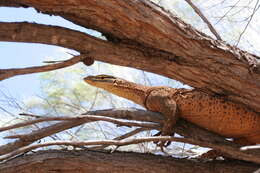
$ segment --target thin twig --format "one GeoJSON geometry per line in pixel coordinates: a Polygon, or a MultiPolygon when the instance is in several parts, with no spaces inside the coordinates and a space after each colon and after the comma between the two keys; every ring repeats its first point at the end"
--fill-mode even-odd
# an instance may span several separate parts
{"type": "Polygon", "coordinates": [[[4,155],[0,156],[0,161],[2,161],[10,158],[19,154],[31,151],[31,150],[43,147],[55,145],[62,145],[75,146],[79,147],[89,145],[113,145],[120,146],[132,144],[136,144],[144,142],[159,141],[170,141],[189,142],[189,140],[185,138],[181,138],[165,137],[148,137],[144,138],[133,139],[123,140],[99,140],[79,141],[58,141],[48,142],[40,144],[36,144],[28,146],[23,147],[11,152],[4,155]]]}
{"type": "Polygon", "coordinates": [[[196,5],[195,7],[195,3],[194,5],[191,0],[185,0],[194,10],[201,18],[207,25],[210,30],[215,36],[218,40],[222,40],[220,36],[213,26],[210,22],[200,10],[196,5]]]}
{"type": "Polygon", "coordinates": [[[259,1],[260,0],[257,0],[257,1],[252,14],[251,14],[250,18],[245,27],[239,36],[238,40],[236,44],[237,47],[239,43],[242,37],[242,36],[246,31],[248,27],[251,22],[251,20],[252,20],[255,13],[258,7],[257,8],[259,1]]]}
{"type": "MultiPolygon", "coordinates": [[[[38,115],[26,113],[19,113],[19,115],[24,116],[32,117],[37,118],[41,118],[43,117],[38,115]]],[[[1,130],[0,129],[0,131],[1,131],[1,130]]]]}
{"type": "Polygon", "coordinates": [[[145,121],[149,122],[162,123],[164,119],[164,117],[160,114],[154,112],[148,111],[143,110],[134,108],[126,108],[128,109],[122,108],[116,108],[114,109],[99,110],[93,111],[89,111],[81,115],[93,115],[106,116],[116,118],[124,119],[128,120],[145,121]]]}
{"type": "Polygon", "coordinates": [[[254,162],[259,164],[260,162],[260,157],[255,156],[252,154],[244,153],[240,151],[239,152],[239,148],[236,148],[227,146],[223,146],[216,144],[210,143],[203,141],[199,141],[189,138],[179,138],[166,136],[163,136],[159,137],[146,137],[134,139],[116,140],[102,140],[80,141],[60,141],[48,142],[40,144],[36,144],[28,146],[23,147],[4,155],[0,156],[0,161],[8,159],[21,153],[27,152],[37,148],[54,145],[67,145],[76,146],[97,145],[112,145],[121,146],[125,145],[136,144],[146,142],[172,141],[187,143],[195,145],[198,145],[206,147],[210,147],[219,150],[228,154],[231,154],[231,157],[235,155],[237,159],[243,158],[244,160],[254,162]]]}
{"type": "MultiPolygon", "coordinates": [[[[19,139],[13,142],[6,144],[0,146],[0,155],[2,155],[8,153],[24,146],[26,146],[38,140],[43,138],[54,134],[83,124],[89,122],[89,120],[83,119],[77,119],[79,120],[74,120],[64,121],[51,125],[47,127],[44,127],[38,130],[34,131],[29,134],[27,134],[27,139],[19,139]]],[[[161,123],[163,119],[161,115],[158,113],[147,111],[135,109],[109,109],[107,110],[90,111],[89,114],[96,115],[107,116],[111,117],[138,121],[155,122],[159,122],[161,123]]],[[[198,136],[201,133],[197,132],[198,136]]],[[[184,136],[183,133],[179,133],[184,136]]],[[[210,137],[206,137],[209,138],[210,140],[210,137]]],[[[180,128],[183,129],[183,127],[180,128]]]]}
{"type": "MultiPolygon", "coordinates": [[[[65,121],[72,120],[78,120],[80,119],[92,121],[105,121],[109,122],[123,126],[127,126],[131,127],[134,126],[150,128],[155,128],[155,129],[159,128],[159,125],[155,123],[139,122],[132,122],[128,121],[120,120],[113,118],[101,116],[93,115],[79,115],[81,116],[69,117],[71,116],[55,117],[45,117],[39,118],[32,120],[15,124],[13,125],[0,128],[0,132],[8,130],[26,126],[42,122],[51,121],[62,121],[67,120],[65,121]]],[[[11,136],[9,136],[5,138],[14,138],[11,136]]],[[[37,117],[39,117],[38,115],[37,117]]]]}
{"type": "Polygon", "coordinates": [[[235,7],[237,7],[235,6],[241,1],[239,0],[235,3],[235,5],[234,5],[222,16],[220,18],[215,24],[215,25],[219,23],[222,19],[226,17],[229,12],[235,7]]]}
{"type": "MultiPolygon", "coordinates": [[[[115,138],[112,140],[120,140],[128,138],[139,133],[150,129],[144,128],[138,128],[125,134],[115,138]]],[[[89,149],[96,150],[100,150],[105,148],[111,145],[101,145],[103,146],[92,147],[89,149]]]]}

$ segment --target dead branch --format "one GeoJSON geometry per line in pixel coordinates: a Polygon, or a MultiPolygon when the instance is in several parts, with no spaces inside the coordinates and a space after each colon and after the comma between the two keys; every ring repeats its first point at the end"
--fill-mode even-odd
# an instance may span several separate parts
{"type": "MultiPolygon", "coordinates": [[[[82,120],[90,122],[97,121],[104,121],[109,122],[122,126],[126,126],[131,127],[135,126],[149,128],[158,129],[159,127],[159,125],[154,123],[136,122],[129,122],[108,117],[93,115],[83,115],[71,117],[70,116],[54,117],[43,117],[39,118],[40,116],[36,115],[38,118],[33,120],[30,120],[12,125],[0,128],[0,132],[13,129],[27,126],[38,123],[42,122],[53,121],[61,121],[82,120]]],[[[4,138],[17,138],[17,135],[13,135],[15,136],[8,136],[4,138]]],[[[27,135],[19,135],[19,138],[26,138],[27,135]]]]}
{"type": "Polygon", "coordinates": [[[164,118],[161,114],[145,110],[138,109],[134,108],[115,108],[113,109],[107,109],[103,110],[89,111],[81,115],[93,115],[106,116],[116,118],[124,119],[128,120],[145,121],[149,122],[162,123],[164,119],[164,118]]]}
{"type": "Polygon", "coordinates": [[[201,18],[207,25],[210,30],[215,36],[218,40],[222,40],[221,37],[215,29],[211,23],[207,18],[195,4],[190,0],[185,0],[194,10],[201,18]]]}
{"type": "Polygon", "coordinates": [[[67,145],[76,146],[97,145],[112,145],[121,146],[125,145],[136,144],[146,142],[170,141],[181,142],[197,145],[205,147],[210,147],[227,154],[234,158],[252,162],[260,164],[260,157],[256,156],[255,155],[241,152],[238,148],[235,148],[226,146],[222,146],[218,144],[214,144],[203,141],[197,141],[192,139],[186,138],[166,137],[163,136],[159,137],[146,137],[133,139],[117,140],[103,140],[95,141],[97,140],[89,141],[60,141],[48,142],[40,144],[35,144],[23,147],[9,153],[0,157],[0,161],[5,160],[18,154],[30,151],[37,148],[54,145],[67,145]]]}
{"type": "MultiPolygon", "coordinates": [[[[138,128],[125,134],[117,137],[112,140],[120,140],[128,138],[137,134],[144,131],[148,130],[150,129],[144,128],[138,128]]],[[[110,145],[101,145],[103,146],[92,147],[89,149],[94,150],[100,150],[104,149],[110,145]]]]}
{"type": "Polygon", "coordinates": [[[63,145],[79,147],[83,146],[94,145],[111,145],[122,146],[126,145],[135,144],[146,142],[166,141],[169,141],[171,139],[170,141],[182,142],[191,142],[185,138],[162,137],[146,137],[148,138],[143,138],[124,140],[99,140],[79,141],[56,141],[43,143],[39,144],[35,144],[23,147],[20,148],[7,154],[0,156],[0,161],[2,161],[10,158],[19,154],[34,150],[35,149],[40,148],[48,146],[57,145],[63,145]]]}
{"type": "MultiPolygon", "coordinates": [[[[119,118],[129,120],[144,121],[146,122],[163,123],[164,117],[159,113],[137,109],[135,108],[119,108],[115,109],[111,109],[92,111],[82,114],[85,115],[89,114],[93,115],[106,116],[115,118],[119,118]]],[[[175,127],[175,132],[187,138],[193,138],[197,140],[205,140],[209,142],[213,142],[221,143],[223,144],[237,146],[233,143],[226,140],[222,137],[214,133],[208,131],[197,126],[182,119],[179,119],[177,124],[175,127]]]]}
{"type": "MultiPolygon", "coordinates": [[[[227,141],[222,137],[184,121],[180,120],[175,127],[175,131],[179,134],[184,136],[187,143],[189,143],[206,147],[212,148],[227,154],[231,157],[243,160],[250,161],[258,163],[259,156],[252,154],[243,152],[239,150],[239,146],[231,142],[227,141]]],[[[23,147],[29,147],[30,144],[40,139],[73,127],[80,125],[84,123],[89,122],[89,119],[76,119],[55,124],[38,130],[26,135],[22,135],[14,136],[21,138],[15,141],[15,142],[0,146],[0,154],[2,155],[10,153],[14,151],[18,150],[23,147]]],[[[158,120],[158,122],[162,122],[162,117],[160,114],[148,111],[133,109],[128,110],[122,109],[108,109],[110,110],[91,111],[87,112],[92,115],[107,116],[116,118],[120,118],[129,120],[146,121],[148,122],[158,120]],[[120,113],[121,111],[121,117],[119,113],[120,113]]],[[[162,139],[160,138],[152,138],[147,141],[154,139],[162,139]]],[[[167,138],[163,138],[163,140],[172,140],[167,138]]]]}
{"type": "Polygon", "coordinates": [[[36,118],[42,118],[42,116],[33,114],[25,113],[19,113],[19,115],[24,116],[36,118]]]}
{"type": "Polygon", "coordinates": [[[29,67],[25,68],[21,68],[5,69],[0,69],[0,81],[17,75],[31,74],[34,73],[45,72],[60,69],[66,67],[71,66],[75,64],[84,60],[85,58],[87,59],[89,58],[85,56],[87,55],[77,55],[79,56],[75,56],[68,60],[63,61],[59,63],[42,66],[29,67]]]}
{"type": "MultiPolygon", "coordinates": [[[[30,144],[40,139],[51,135],[60,132],[80,125],[89,122],[88,120],[80,119],[81,120],[76,120],[61,122],[38,130],[31,133],[27,135],[27,140],[25,140],[19,139],[14,142],[4,145],[0,146],[0,155],[1,155],[5,154],[22,147],[30,144]]],[[[134,120],[151,122],[151,118],[154,121],[158,120],[158,122],[162,121],[163,117],[158,114],[153,112],[141,110],[133,109],[126,110],[124,109],[108,109],[110,110],[97,111],[93,111],[87,112],[92,115],[108,116],[116,118],[120,118],[119,114],[121,111],[122,115],[122,119],[134,120]]],[[[186,134],[189,134],[188,130],[186,134]]]]}

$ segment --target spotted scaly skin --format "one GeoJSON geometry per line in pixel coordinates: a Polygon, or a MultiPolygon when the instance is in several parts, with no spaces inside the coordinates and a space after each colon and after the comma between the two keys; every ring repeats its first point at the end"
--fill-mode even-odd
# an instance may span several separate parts
{"type": "Polygon", "coordinates": [[[149,110],[162,113],[166,118],[162,131],[162,135],[170,135],[174,132],[172,131],[178,117],[180,117],[201,127],[209,130],[225,137],[234,138],[234,142],[244,145],[260,144],[260,115],[239,104],[234,103],[226,100],[222,97],[209,95],[209,94],[196,90],[182,89],[176,89],[168,87],[150,87],[141,85],[108,75],[98,75],[96,76],[89,76],[83,79],[89,84],[104,89],[114,94],[132,101],[144,107],[149,110]]]}

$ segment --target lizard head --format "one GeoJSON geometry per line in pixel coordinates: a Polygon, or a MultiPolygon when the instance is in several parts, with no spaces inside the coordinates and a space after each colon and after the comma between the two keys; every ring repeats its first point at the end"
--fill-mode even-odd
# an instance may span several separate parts
{"type": "Polygon", "coordinates": [[[143,105],[143,102],[145,98],[145,95],[146,87],[123,79],[108,75],[99,75],[95,76],[88,76],[84,78],[84,81],[89,84],[96,87],[101,88],[116,95],[120,96],[133,101],[138,104],[143,105]]]}
{"type": "Polygon", "coordinates": [[[124,80],[119,78],[117,78],[113,76],[107,75],[105,75],[101,74],[103,75],[92,76],[88,76],[84,78],[84,81],[89,84],[96,87],[105,89],[106,90],[107,90],[119,85],[120,83],[122,84],[124,80]]]}

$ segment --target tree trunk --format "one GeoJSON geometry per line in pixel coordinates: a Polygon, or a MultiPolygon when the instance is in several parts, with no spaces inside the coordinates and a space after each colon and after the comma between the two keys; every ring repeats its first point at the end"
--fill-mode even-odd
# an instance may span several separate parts
{"type": "Polygon", "coordinates": [[[203,173],[251,173],[255,171],[259,168],[259,165],[250,164],[237,161],[215,161],[208,163],[200,163],[193,160],[179,159],[175,159],[171,157],[165,157],[146,154],[117,152],[113,153],[96,151],[59,151],[52,150],[48,151],[39,151],[33,154],[18,157],[0,165],[0,172],[3,173],[44,173],[48,172],[77,173],[86,173],[90,172],[103,173],[111,172],[116,173],[128,172],[143,173],[181,173],[192,173],[196,172],[203,173]]]}
{"type": "MultiPolygon", "coordinates": [[[[107,0],[103,1],[83,0],[1,0],[0,6],[21,7],[33,7],[43,13],[60,16],[86,28],[94,29],[102,33],[108,40],[102,40],[74,30],[51,26],[27,23],[10,23],[0,22],[0,41],[39,43],[62,46],[76,50],[83,54],[96,60],[118,65],[132,67],[166,76],[197,88],[201,88],[207,92],[225,95],[227,99],[247,106],[255,111],[260,113],[260,72],[259,68],[260,58],[247,52],[240,50],[221,41],[216,41],[195,29],[178,18],[170,14],[154,4],[144,0],[107,0]]],[[[259,166],[242,162],[229,162],[217,161],[202,163],[189,160],[170,158],[145,154],[123,153],[117,153],[109,154],[101,152],[49,151],[44,151],[25,156],[21,156],[0,165],[0,172],[6,173],[19,172],[27,173],[32,172],[129,172],[236,172],[254,172],[259,166]]],[[[1,69],[0,74],[0,80],[21,74],[18,69],[1,69]]]]}

